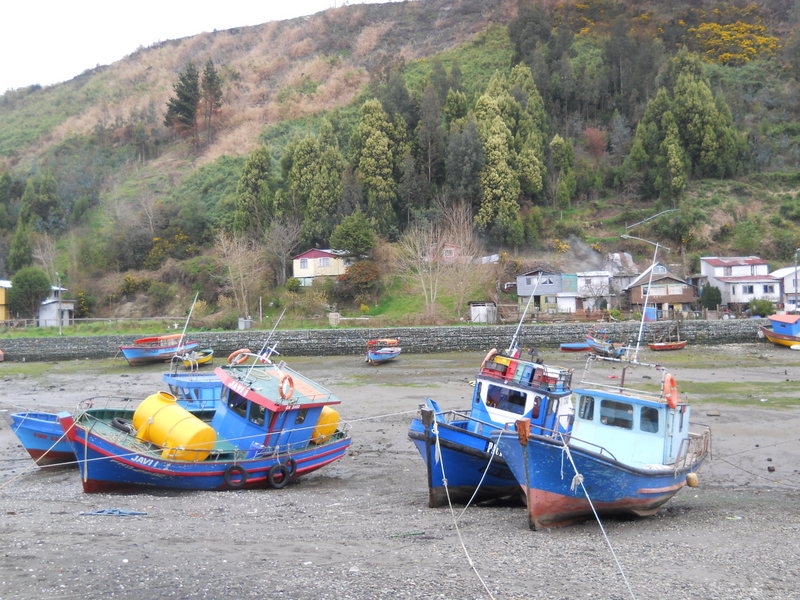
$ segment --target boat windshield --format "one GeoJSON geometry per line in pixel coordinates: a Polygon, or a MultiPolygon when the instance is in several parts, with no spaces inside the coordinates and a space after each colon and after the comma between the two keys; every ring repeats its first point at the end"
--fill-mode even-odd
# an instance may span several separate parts
{"type": "MultiPolygon", "coordinates": [[[[524,414],[527,397],[526,393],[522,391],[510,388],[490,384],[488,388],[486,402],[487,406],[494,407],[509,412],[520,415],[524,414]]],[[[537,413],[538,411],[538,402],[537,404],[537,413]]]]}

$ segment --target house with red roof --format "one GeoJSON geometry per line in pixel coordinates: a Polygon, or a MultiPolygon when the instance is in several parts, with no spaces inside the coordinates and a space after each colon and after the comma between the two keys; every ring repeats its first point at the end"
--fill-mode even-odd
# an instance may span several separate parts
{"type": "Polygon", "coordinates": [[[334,277],[344,274],[347,267],[352,264],[352,260],[347,256],[347,251],[330,249],[310,249],[292,258],[294,277],[299,280],[302,286],[311,286],[314,280],[323,277],[334,277]]]}
{"type": "Polygon", "coordinates": [[[755,299],[764,299],[779,303],[781,298],[780,279],[769,274],[769,263],[755,255],[745,257],[700,257],[701,275],[709,285],[716,287],[721,291],[722,304],[730,306],[737,305],[743,306],[755,299]]]}

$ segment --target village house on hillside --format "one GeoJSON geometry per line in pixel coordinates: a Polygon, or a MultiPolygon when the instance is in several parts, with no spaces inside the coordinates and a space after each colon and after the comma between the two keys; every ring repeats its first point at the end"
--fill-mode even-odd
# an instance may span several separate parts
{"type": "Polygon", "coordinates": [[[769,266],[767,261],[755,256],[745,257],[700,257],[701,272],[698,281],[698,287],[708,284],[719,289],[721,294],[722,304],[731,307],[737,306],[742,307],[748,304],[751,300],[764,299],[774,302],[780,302],[780,288],[781,280],[769,274],[769,266]]]}
{"type": "Polygon", "coordinates": [[[648,268],[626,288],[625,292],[628,297],[631,310],[642,311],[647,297],[647,307],[653,307],[659,314],[659,318],[672,318],[675,313],[689,312],[693,309],[698,300],[696,288],[684,280],[670,272],[666,266],[660,263],[656,263],[648,268]]]}
{"type": "Polygon", "coordinates": [[[37,318],[39,327],[50,327],[67,326],[71,325],[74,317],[74,311],[75,305],[73,300],[64,299],[63,294],[67,288],[56,286],[51,286],[51,293],[41,304],[39,309],[37,318]]]}
{"type": "Polygon", "coordinates": [[[798,302],[800,299],[800,268],[796,266],[788,266],[774,271],[769,275],[780,281],[780,302],[783,306],[784,310],[793,312],[798,310],[798,302]]]}
{"type": "Polygon", "coordinates": [[[344,274],[347,268],[353,261],[346,256],[347,252],[343,250],[325,249],[312,249],[293,257],[293,277],[299,280],[302,286],[312,286],[314,279],[325,277],[334,277],[344,274]]]}

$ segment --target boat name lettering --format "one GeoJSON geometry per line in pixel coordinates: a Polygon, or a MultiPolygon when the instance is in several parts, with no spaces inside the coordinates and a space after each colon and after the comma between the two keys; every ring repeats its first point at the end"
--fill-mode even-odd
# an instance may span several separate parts
{"type": "Polygon", "coordinates": [[[488,453],[494,453],[498,456],[502,456],[501,452],[500,452],[499,448],[497,448],[495,443],[491,441],[489,441],[488,443],[487,441],[487,446],[485,451],[488,453]]]}
{"type": "Polygon", "coordinates": [[[242,396],[246,396],[249,391],[250,391],[248,387],[240,382],[235,380],[231,380],[229,384],[230,389],[231,389],[238,394],[242,396]]]}
{"type": "Polygon", "coordinates": [[[157,460],[140,456],[133,456],[131,459],[132,462],[135,462],[148,467],[154,467],[158,464],[157,460]]]}

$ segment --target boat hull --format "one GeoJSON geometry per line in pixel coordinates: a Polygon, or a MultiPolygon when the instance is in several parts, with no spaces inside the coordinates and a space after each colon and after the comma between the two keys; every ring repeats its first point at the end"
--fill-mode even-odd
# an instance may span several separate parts
{"type": "Polygon", "coordinates": [[[765,326],[760,326],[760,330],[767,339],[769,341],[777,345],[789,347],[800,344],[800,337],[784,334],[777,333],[765,326]]]}
{"type": "Polygon", "coordinates": [[[176,355],[193,351],[199,346],[199,342],[190,342],[180,345],[151,347],[143,346],[121,346],[120,350],[127,361],[130,365],[135,366],[152,363],[171,361],[176,355]]]}
{"type": "Polygon", "coordinates": [[[437,422],[438,448],[435,433],[420,420],[415,418],[411,423],[408,435],[421,455],[427,469],[430,507],[448,506],[449,502],[466,503],[474,496],[478,501],[520,496],[519,486],[500,453],[493,453],[494,444],[491,438],[468,430],[453,423],[437,422]]]}
{"type": "MultiPolygon", "coordinates": [[[[301,448],[276,456],[273,452],[264,457],[252,452],[230,460],[185,461],[165,459],[151,452],[141,452],[108,436],[87,432],[83,424],[75,421],[69,413],[59,413],[59,419],[76,454],[84,492],[91,493],[100,492],[129,491],[144,488],[195,490],[216,490],[262,488],[270,486],[268,475],[270,469],[278,463],[288,464],[291,458],[297,466],[291,479],[312,472],[343,457],[351,441],[350,437],[340,433],[323,444],[309,444],[301,448]]],[[[281,485],[285,484],[279,474],[276,482],[281,485]]],[[[117,440],[123,439],[123,435],[116,435],[117,440]]]]}
{"type": "Polygon", "coordinates": [[[682,341],[662,342],[656,342],[648,343],[649,348],[654,351],[669,351],[682,349],[686,347],[688,343],[687,339],[682,341]]]}
{"type": "Polygon", "coordinates": [[[686,484],[686,476],[699,468],[703,461],[704,455],[682,467],[663,465],[646,469],[626,465],[603,455],[579,448],[570,447],[570,454],[576,469],[567,459],[564,444],[553,438],[531,435],[524,446],[515,432],[503,432],[497,436],[500,449],[517,480],[527,501],[530,529],[539,529],[563,526],[592,517],[594,513],[592,507],[600,515],[625,515],[646,516],[654,514],[686,484]],[[575,470],[582,475],[582,486],[575,476],[575,470]]]}
{"type": "Polygon", "coordinates": [[[591,351],[591,346],[584,342],[577,342],[575,343],[564,343],[560,344],[560,351],[565,352],[586,352],[591,351]]]}
{"type": "Polygon", "coordinates": [[[384,349],[376,351],[367,351],[366,356],[366,360],[371,364],[376,365],[386,363],[398,357],[401,352],[401,348],[392,348],[388,349],[384,349]]]}
{"type": "Polygon", "coordinates": [[[75,455],[71,445],[67,439],[55,413],[37,412],[22,412],[10,414],[9,419],[12,429],[19,439],[22,445],[37,464],[41,466],[70,463],[75,461],[75,455]]]}

